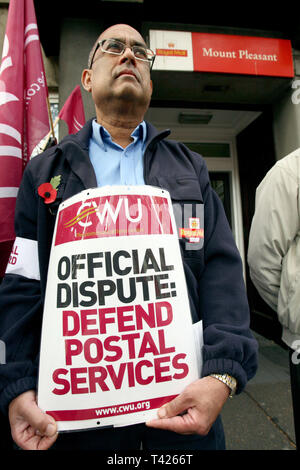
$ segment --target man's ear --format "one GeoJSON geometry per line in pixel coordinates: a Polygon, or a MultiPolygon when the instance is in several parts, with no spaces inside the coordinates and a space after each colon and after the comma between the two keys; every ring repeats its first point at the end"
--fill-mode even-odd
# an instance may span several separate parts
{"type": "Polygon", "coordinates": [[[89,69],[84,69],[82,73],[81,80],[82,85],[85,90],[89,92],[93,91],[92,90],[91,79],[91,70],[89,69]]]}

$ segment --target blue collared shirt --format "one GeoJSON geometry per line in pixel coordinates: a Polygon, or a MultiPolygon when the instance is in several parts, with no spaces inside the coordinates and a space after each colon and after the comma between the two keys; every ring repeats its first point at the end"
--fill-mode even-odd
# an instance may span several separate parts
{"type": "Polygon", "coordinates": [[[109,185],[144,185],[143,170],[143,156],[145,145],[147,130],[145,120],[138,125],[131,135],[133,142],[128,145],[125,149],[113,142],[109,133],[104,127],[93,120],[92,124],[93,130],[89,145],[89,151],[90,159],[95,171],[98,187],[109,185]]]}

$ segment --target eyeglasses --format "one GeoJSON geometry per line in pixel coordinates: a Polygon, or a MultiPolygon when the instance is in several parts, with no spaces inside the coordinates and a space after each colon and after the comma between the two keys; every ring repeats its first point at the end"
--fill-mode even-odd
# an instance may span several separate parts
{"type": "Polygon", "coordinates": [[[122,55],[127,47],[129,47],[133,53],[135,58],[142,61],[149,62],[150,64],[150,70],[151,70],[155,59],[155,55],[152,50],[142,46],[138,45],[129,46],[121,41],[114,39],[106,39],[98,42],[96,47],[90,60],[88,67],[91,69],[94,59],[96,53],[99,48],[106,53],[117,55],[122,55]]]}

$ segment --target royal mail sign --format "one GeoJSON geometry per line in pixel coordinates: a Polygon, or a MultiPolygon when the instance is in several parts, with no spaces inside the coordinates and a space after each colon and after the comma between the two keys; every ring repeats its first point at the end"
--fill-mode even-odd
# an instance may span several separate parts
{"type": "Polygon", "coordinates": [[[288,40],[273,38],[243,36],[202,33],[150,30],[150,46],[156,54],[154,69],[159,70],[175,70],[209,72],[284,77],[294,77],[294,72],[291,42],[288,40]]]}

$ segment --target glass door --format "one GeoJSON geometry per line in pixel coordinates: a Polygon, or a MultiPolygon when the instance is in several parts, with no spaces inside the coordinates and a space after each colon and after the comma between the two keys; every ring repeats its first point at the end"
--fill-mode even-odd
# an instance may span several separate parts
{"type": "Polygon", "coordinates": [[[243,233],[240,189],[237,162],[237,158],[235,148],[235,138],[233,137],[229,141],[199,142],[185,140],[184,143],[191,150],[203,156],[206,162],[212,187],[219,197],[223,204],[226,215],[234,236],[237,246],[244,261],[244,246],[243,233]]]}

